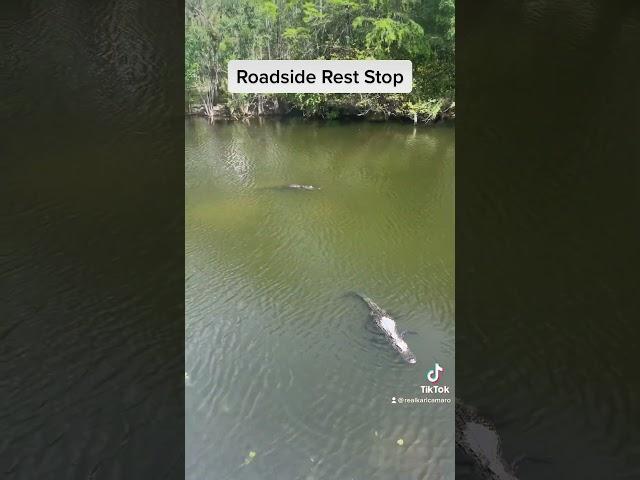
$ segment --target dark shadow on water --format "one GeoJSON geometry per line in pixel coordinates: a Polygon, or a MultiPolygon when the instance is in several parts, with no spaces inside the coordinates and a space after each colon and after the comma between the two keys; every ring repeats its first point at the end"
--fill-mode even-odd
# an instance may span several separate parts
{"type": "Polygon", "coordinates": [[[640,10],[636,2],[502,2],[463,1],[457,3],[457,46],[456,293],[456,374],[458,394],[499,425],[506,455],[511,458],[521,454],[552,459],[550,464],[523,464],[518,474],[521,479],[546,478],[633,478],[640,475],[640,391],[638,335],[638,298],[635,289],[638,268],[637,173],[640,90],[637,80],[640,69],[640,10]]]}

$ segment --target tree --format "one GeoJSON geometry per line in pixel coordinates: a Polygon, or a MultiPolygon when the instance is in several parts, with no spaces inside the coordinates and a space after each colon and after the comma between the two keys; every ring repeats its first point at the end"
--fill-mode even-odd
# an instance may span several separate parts
{"type": "Polygon", "coordinates": [[[453,105],[455,77],[455,8],[452,0],[187,0],[185,15],[185,82],[187,88],[200,93],[206,112],[210,113],[217,102],[227,103],[237,115],[261,114],[266,100],[275,104],[284,98],[295,108],[308,115],[331,116],[348,111],[373,112],[431,120],[453,105]],[[226,64],[233,59],[395,59],[411,59],[414,64],[414,92],[408,95],[326,95],[312,94],[277,96],[253,95],[233,96],[226,91],[226,64]]]}

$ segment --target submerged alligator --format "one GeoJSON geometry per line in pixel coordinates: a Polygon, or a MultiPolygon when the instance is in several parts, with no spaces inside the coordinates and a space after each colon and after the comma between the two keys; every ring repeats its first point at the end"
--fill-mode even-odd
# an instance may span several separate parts
{"type": "Polygon", "coordinates": [[[460,399],[456,398],[455,411],[455,433],[456,447],[460,448],[469,459],[476,473],[484,480],[517,480],[515,470],[517,462],[509,464],[503,459],[501,440],[494,424],[479,415],[474,408],[464,404],[460,399]]]}
{"type": "Polygon", "coordinates": [[[370,310],[370,315],[378,327],[384,334],[389,342],[400,354],[405,361],[411,364],[416,364],[416,359],[403,337],[407,332],[400,332],[395,321],[391,316],[368,297],[356,292],[352,293],[362,299],[368,306],[370,310]]]}
{"type": "Polygon", "coordinates": [[[278,187],[274,187],[278,189],[294,190],[309,191],[313,191],[320,190],[320,187],[312,185],[306,184],[290,184],[282,186],[278,187]]]}
{"type": "Polygon", "coordinates": [[[322,189],[318,186],[309,184],[296,184],[295,183],[291,184],[282,185],[263,187],[259,188],[259,190],[278,190],[283,191],[281,190],[294,191],[317,191],[322,189]]]}

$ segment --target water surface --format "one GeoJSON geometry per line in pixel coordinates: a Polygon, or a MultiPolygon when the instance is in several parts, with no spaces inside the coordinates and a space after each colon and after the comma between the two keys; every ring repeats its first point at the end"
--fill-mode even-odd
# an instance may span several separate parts
{"type": "Polygon", "coordinates": [[[418,396],[425,372],[437,361],[446,368],[447,384],[453,385],[454,357],[454,128],[416,128],[400,124],[278,122],[210,124],[201,119],[186,120],[186,473],[189,479],[453,479],[453,405],[391,405],[391,396],[418,396]],[[394,315],[401,327],[418,333],[406,337],[417,358],[417,365],[409,366],[367,324],[367,307],[346,292],[362,290],[394,315]],[[285,191],[269,188],[287,183],[310,183],[323,188],[316,192],[285,191]]]}

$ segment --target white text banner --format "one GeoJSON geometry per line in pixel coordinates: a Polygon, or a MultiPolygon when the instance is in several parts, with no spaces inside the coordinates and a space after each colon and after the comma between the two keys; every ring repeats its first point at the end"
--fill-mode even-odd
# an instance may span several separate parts
{"type": "Polygon", "coordinates": [[[233,60],[228,63],[228,90],[232,93],[410,93],[412,88],[412,62],[407,60],[233,60]]]}

